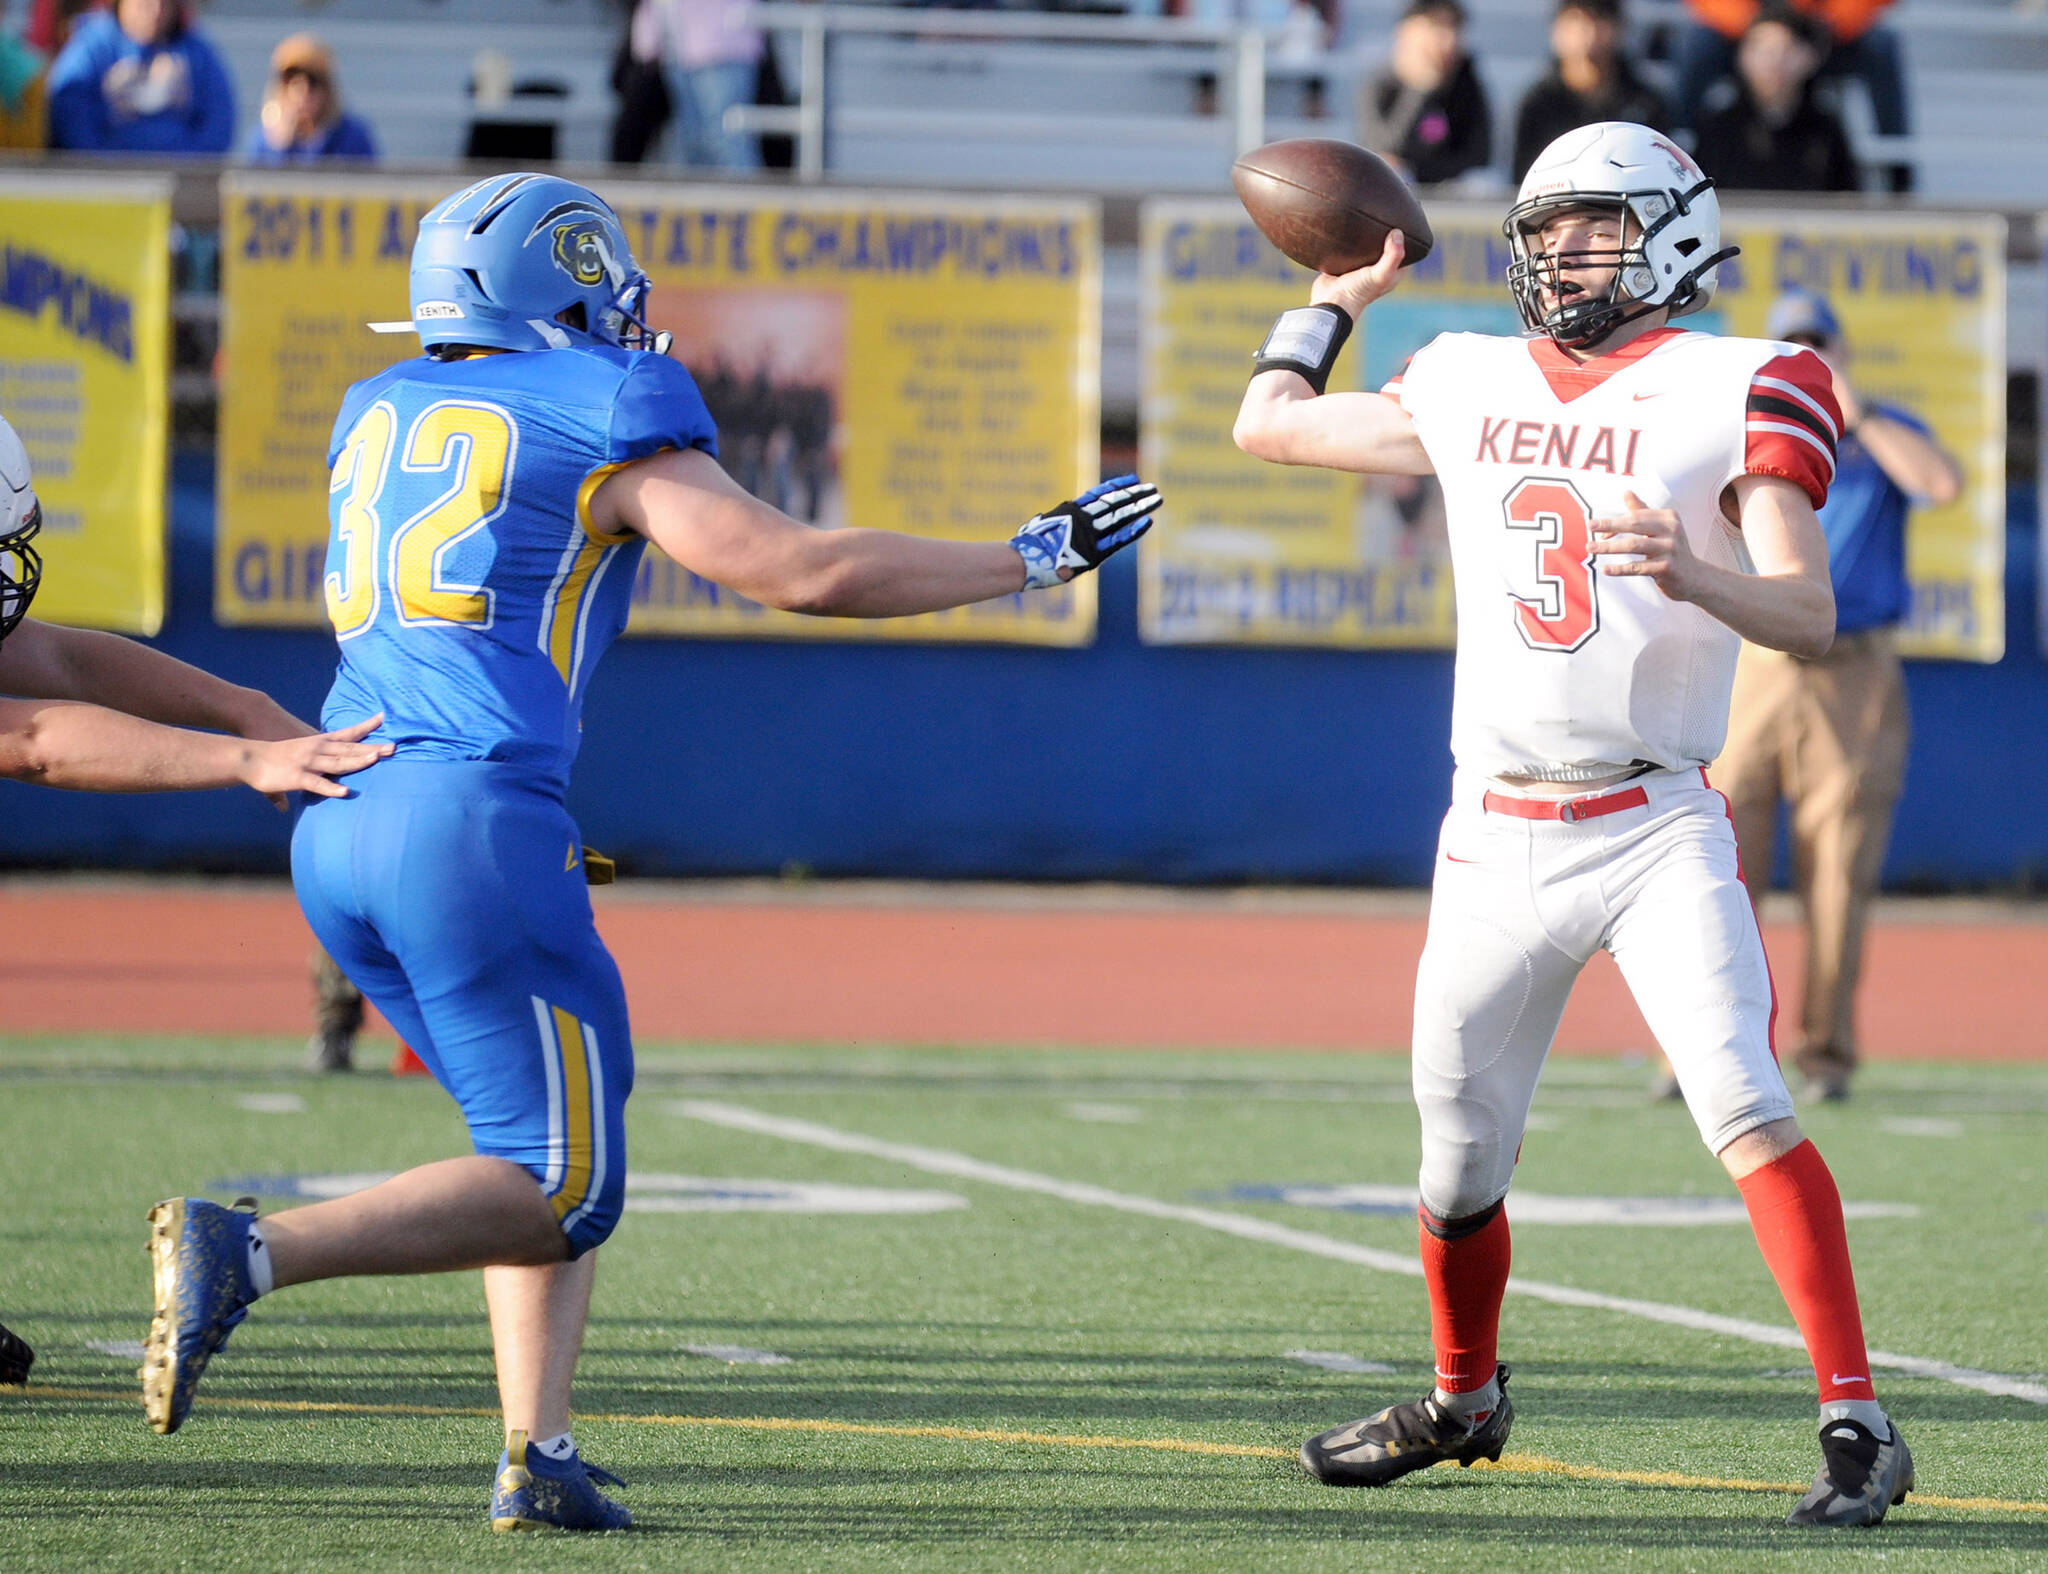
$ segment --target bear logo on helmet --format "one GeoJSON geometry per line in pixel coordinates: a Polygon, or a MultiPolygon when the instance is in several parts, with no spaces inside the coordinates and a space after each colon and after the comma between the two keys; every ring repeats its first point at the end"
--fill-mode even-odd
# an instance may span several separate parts
{"type": "Polygon", "coordinates": [[[595,287],[618,273],[617,265],[605,244],[602,224],[594,219],[583,219],[557,225],[554,230],[553,257],[557,265],[582,287],[595,287]]]}

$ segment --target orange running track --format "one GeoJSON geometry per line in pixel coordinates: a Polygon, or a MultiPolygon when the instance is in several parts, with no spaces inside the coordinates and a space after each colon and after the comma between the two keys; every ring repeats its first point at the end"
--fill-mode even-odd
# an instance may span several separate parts
{"type": "MultiPolygon", "coordinates": [[[[597,892],[599,925],[623,968],[637,1036],[646,1042],[1378,1050],[1405,1045],[1425,908],[1419,895],[1188,895],[1142,891],[860,886],[646,884],[597,892]]],[[[301,1035],[310,1031],[309,934],[286,887],[252,882],[18,881],[0,883],[6,1031],[301,1035]]],[[[2048,1014],[2039,1005],[2048,971],[2048,909],[1930,901],[1885,904],[1871,932],[1861,1015],[1867,1055],[1892,1058],[2048,1059],[2048,1014]]],[[[1652,1041],[1611,963],[1601,956],[1581,979],[1558,1040],[1564,1052],[1647,1051],[1652,1041]]],[[[1765,932],[1788,1023],[1796,1021],[1799,937],[1769,906],[1765,932]]]]}

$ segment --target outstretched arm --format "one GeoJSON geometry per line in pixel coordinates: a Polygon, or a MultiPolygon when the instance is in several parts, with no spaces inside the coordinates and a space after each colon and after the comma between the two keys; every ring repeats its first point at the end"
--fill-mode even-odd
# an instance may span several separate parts
{"type": "Polygon", "coordinates": [[[1096,494],[1029,522],[1014,543],[952,542],[874,529],[814,530],[745,492],[708,454],[693,450],[667,450],[627,466],[602,482],[590,500],[591,521],[600,531],[641,533],[686,569],[764,604],[793,612],[850,617],[904,616],[979,602],[1088,570],[1145,531],[1158,498],[1150,488],[1135,488],[1142,495],[1102,516],[1100,532],[1085,518],[1062,520],[1096,494]],[[1070,524],[1067,535],[1033,526],[1070,524]]]}
{"type": "Polygon", "coordinates": [[[78,701],[117,710],[158,723],[231,732],[242,737],[273,740],[307,735],[317,730],[287,713],[263,692],[236,685],[140,643],[116,635],[25,620],[0,644],[0,693],[30,698],[78,701]]]}
{"type": "Polygon", "coordinates": [[[96,705],[50,700],[0,700],[0,776],[81,791],[128,792],[191,790],[246,785],[282,803],[281,795],[297,790],[333,797],[347,791],[330,778],[362,769],[391,753],[391,745],[361,741],[383,721],[381,715],[336,732],[273,742],[255,741],[165,726],[96,705]]]}
{"type": "MultiPolygon", "coordinates": [[[[1232,435],[1239,448],[1255,457],[1282,464],[1317,466],[1360,473],[1426,475],[1434,470],[1406,412],[1397,401],[1380,394],[1357,392],[1320,393],[1307,376],[1293,370],[1276,369],[1257,373],[1248,386],[1232,435]]],[[[1311,303],[1338,307],[1354,325],[1367,305],[1393,288],[1404,252],[1402,235],[1394,231],[1379,262],[1342,276],[1320,275],[1312,286],[1311,303]]]]}

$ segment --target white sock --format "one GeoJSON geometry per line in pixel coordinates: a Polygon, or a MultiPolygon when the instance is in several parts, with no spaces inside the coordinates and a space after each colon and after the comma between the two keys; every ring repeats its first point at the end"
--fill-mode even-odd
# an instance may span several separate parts
{"type": "Polygon", "coordinates": [[[1888,1419],[1882,1407],[1874,1400],[1846,1399],[1825,1402],[1819,1407],[1823,1426],[1833,1421],[1852,1420],[1864,1426],[1882,1441],[1890,1439],[1891,1433],[1888,1419]]]}
{"type": "Polygon", "coordinates": [[[576,1453],[572,1433],[566,1431],[553,1437],[527,1443],[529,1455],[537,1452],[556,1462],[566,1461],[576,1453]]]}
{"type": "Polygon", "coordinates": [[[1497,1372],[1481,1389],[1462,1393],[1447,1393],[1440,1386],[1434,1389],[1433,1396],[1439,1408],[1468,1422],[1497,1408],[1500,1402],[1501,1392],[1497,1372]]]}
{"type": "Polygon", "coordinates": [[[259,1225],[252,1222],[248,1230],[246,1265],[252,1288],[252,1300],[271,1292],[274,1287],[274,1276],[271,1259],[259,1225]]]}

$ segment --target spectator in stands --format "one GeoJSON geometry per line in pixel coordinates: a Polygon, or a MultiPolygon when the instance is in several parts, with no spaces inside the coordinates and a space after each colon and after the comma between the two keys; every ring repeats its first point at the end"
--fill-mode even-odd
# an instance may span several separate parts
{"type": "Polygon", "coordinates": [[[1780,796],[1790,801],[1794,876],[1806,926],[1806,975],[1799,1035],[1792,1058],[1808,1080],[1808,1095],[1832,1101],[1845,1097],[1857,1060],[1852,1010],[1865,926],[1902,784],[1910,723],[1893,630],[1909,613],[1904,524],[1913,499],[1947,505],[1962,493],[1962,472],[1918,418],[1900,407],[1860,398],[1847,376],[1848,357],[1839,322],[1826,299],[1794,291],[1773,303],[1765,335],[1812,347],[1830,367],[1843,420],[1835,475],[1819,519],[1826,537],[1837,611],[1837,636],[1825,656],[1809,661],[1745,645],[1738,668],[1727,743],[1713,770],[1714,782],[1729,798],[1745,880],[1754,896],[1770,886],[1780,796]]]}
{"type": "MultiPolygon", "coordinates": [[[[1877,20],[1893,0],[1792,0],[1793,6],[1818,26],[1825,38],[1819,75],[1824,79],[1855,78],[1865,84],[1877,133],[1886,137],[1909,134],[1909,115],[1902,46],[1897,32],[1877,20]]],[[[1676,50],[1677,73],[1675,114],[1678,125],[1697,129],[1712,90],[1732,72],[1737,42],[1767,5],[1766,0],[1686,0],[1695,21],[1681,33],[1676,50]]],[[[1910,167],[1894,166],[1891,182],[1894,190],[1911,189],[1910,167]]]]}
{"type": "Polygon", "coordinates": [[[611,132],[609,158],[612,163],[641,163],[656,144],[672,113],[663,73],[663,37],[661,0],[639,0],[631,6],[611,71],[610,84],[619,101],[611,132]]]}
{"type": "Polygon", "coordinates": [[[740,0],[658,0],[665,82],[676,126],[680,161],[686,165],[732,169],[756,169],[762,164],[758,136],[729,129],[725,119],[728,108],[752,103],[766,40],[760,31],[742,21],[740,0]]]}
{"type": "Polygon", "coordinates": [[[1491,159],[1491,111],[1472,60],[1462,44],[1465,12],[1458,0],[1412,0],[1395,26],[1388,66],[1364,85],[1359,110],[1360,140],[1423,185],[1444,182],[1486,165],[1491,159]]]}
{"type": "Polygon", "coordinates": [[[285,38],[273,52],[266,95],[248,143],[247,156],[257,164],[287,164],[329,159],[375,159],[375,142],[366,123],[343,108],[331,52],[314,34],[302,33],[285,38]]]}
{"type": "Polygon", "coordinates": [[[40,151],[49,145],[48,71],[52,60],[68,40],[79,15],[98,8],[99,0],[34,0],[24,32],[0,31],[0,151],[40,151]]]}
{"type": "Polygon", "coordinates": [[[1551,72],[1528,90],[1517,111],[1511,176],[1518,184],[1539,153],[1557,137],[1580,126],[1607,121],[1628,121],[1667,131],[1670,124],[1669,111],[1661,94],[1641,77],[1621,44],[1623,19],[1621,0],[1559,0],[1549,35],[1555,60],[1551,72]]]}
{"type": "Polygon", "coordinates": [[[1812,80],[1825,42],[1803,16],[1786,6],[1765,9],[1745,32],[1737,50],[1737,93],[1732,103],[1703,115],[1696,129],[1695,155],[1721,189],[1777,191],[1853,191],[1859,187],[1858,170],[1841,121],[1813,99],[1812,80]]]}
{"type": "Polygon", "coordinates": [[[15,151],[37,151],[46,146],[48,57],[12,27],[0,31],[0,149],[15,151]]]}
{"type": "Polygon", "coordinates": [[[224,61],[209,40],[191,24],[184,6],[173,0],[117,0],[112,12],[82,16],[52,66],[49,80],[50,146],[61,149],[128,154],[222,154],[231,146],[235,117],[233,83],[224,61]]]}

